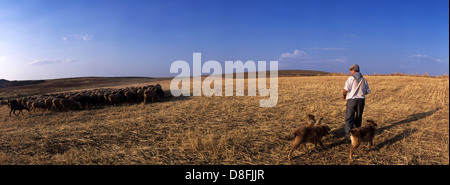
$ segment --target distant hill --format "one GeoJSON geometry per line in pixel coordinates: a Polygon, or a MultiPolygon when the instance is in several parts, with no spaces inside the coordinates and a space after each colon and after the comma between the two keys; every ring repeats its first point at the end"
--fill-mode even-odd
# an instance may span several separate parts
{"type": "Polygon", "coordinates": [[[279,70],[278,72],[278,76],[281,77],[287,77],[304,76],[321,76],[328,75],[331,73],[322,71],[304,70],[279,70]]]}
{"type": "Polygon", "coordinates": [[[44,80],[33,80],[17,81],[9,81],[4,79],[0,79],[0,88],[11,87],[21,86],[24,85],[29,85],[43,83],[46,81],[44,80]]]}

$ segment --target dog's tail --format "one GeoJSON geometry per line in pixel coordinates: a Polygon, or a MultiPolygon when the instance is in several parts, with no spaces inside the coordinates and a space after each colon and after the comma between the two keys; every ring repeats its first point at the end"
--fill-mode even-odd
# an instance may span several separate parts
{"type": "Polygon", "coordinates": [[[294,134],[290,134],[292,135],[287,135],[281,138],[283,140],[291,141],[297,136],[294,134]]]}
{"type": "Polygon", "coordinates": [[[295,132],[289,135],[286,135],[283,137],[284,136],[280,137],[280,139],[290,141],[292,141],[299,133],[298,132],[302,129],[297,129],[295,132]]]}
{"type": "Polygon", "coordinates": [[[319,118],[314,125],[314,126],[318,126],[323,118],[319,118]]]}

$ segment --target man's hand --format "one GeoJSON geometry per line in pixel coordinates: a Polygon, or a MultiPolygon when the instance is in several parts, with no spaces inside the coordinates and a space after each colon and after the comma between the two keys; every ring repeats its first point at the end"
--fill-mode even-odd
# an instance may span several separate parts
{"type": "Polygon", "coordinates": [[[346,100],[344,99],[346,99],[347,92],[344,88],[343,93],[342,99],[346,100]]]}

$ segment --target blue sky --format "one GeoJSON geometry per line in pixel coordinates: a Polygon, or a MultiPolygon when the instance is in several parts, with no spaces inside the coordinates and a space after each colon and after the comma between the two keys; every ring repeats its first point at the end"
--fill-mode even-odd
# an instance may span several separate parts
{"type": "Polygon", "coordinates": [[[139,76],[160,77],[177,75],[169,73],[170,65],[177,60],[192,62],[192,52],[202,52],[202,61],[215,60],[222,62],[228,60],[279,61],[279,69],[301,69],[348,73],[348,67],[355,63],[360,64],[362,74],[402,72],[437,75],[449,74],[449,0],[398,0],[348,1],[342,0],[282,1],[260,0],[226,1],[186,0],[182,1],[118,0],[3,0],[0,3],[0,79],[16,80],[60,78],[86,76],[139,76]]]}

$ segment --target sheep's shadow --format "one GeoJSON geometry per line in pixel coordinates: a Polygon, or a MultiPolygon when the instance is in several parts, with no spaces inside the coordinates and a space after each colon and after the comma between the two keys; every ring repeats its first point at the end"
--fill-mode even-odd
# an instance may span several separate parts
{"type": "Polygon", "coordinates": [[[183,101],[187,101],[191,99],[191,96],[179,96],[177,97],[170,94],[171,95],[164,95],[166,96],[159,101],[160,102],[172,102],[183,101]]]}

